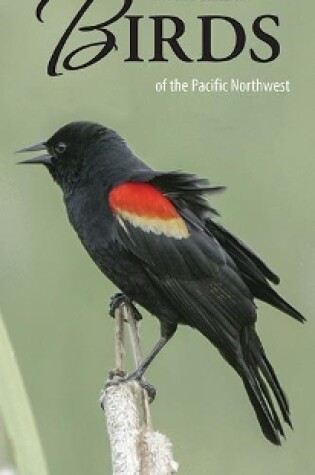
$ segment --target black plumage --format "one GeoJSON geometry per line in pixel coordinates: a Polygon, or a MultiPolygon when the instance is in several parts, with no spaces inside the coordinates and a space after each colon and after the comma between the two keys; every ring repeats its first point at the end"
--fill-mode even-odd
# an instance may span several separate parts
{"type": "MultiPolygon", "coordinates": [[[[284,421],[291,425],[288,402],[255,330],[256,314],[255,298],[262,300],[302,322],[305,318],[277,294],[269,283],[278,284],[280,280],[253,251],[214,220],[219,214],[208,203],[206,196],[222,191],[224,187],[212,187],[206,180],[181,172],[158,172],[151,169],[135,156],[116,132],[97,124],[82,122],[68,124],[55,133],[43,146],[49,154],[23,163],[44,163],[63,191],[65,203],[70,221],[86,249],[101,271],[133,301],[141,305],[161,321],[161,341],[133,376],[140,377],[157,353],[175,332],[178,324],[186,324],[197,329],[215,345],[225,359],[241,377],[264,434],[273,443],[280,444],[284,431],[273,400],[274,395],[284,421]],[[125,203],[127,209],[113,208],[111,200],[113,190],[126,183],[147,184],[159,192],[158,197],[174,219],[174,228],[162,217],[152,218],[148,204],[145,205],[150,217],[132,210],[129,203],[125,203]]],[[[26,150],[42,148],[38,146],[26,150]]]]}

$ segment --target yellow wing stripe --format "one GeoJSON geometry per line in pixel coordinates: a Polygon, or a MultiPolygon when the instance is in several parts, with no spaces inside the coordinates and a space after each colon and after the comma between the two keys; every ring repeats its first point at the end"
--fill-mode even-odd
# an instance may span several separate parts
{"type": "MultiPolygon", "coordinates": [[[[140,216],[126,211],[120,210],[116,215],[128,222],[135,227],[139,228],[145,232],[151,232],[157,235],[162,235],[173,238],[178,239],[185,239],[189,237],[188,229],[184,221],[180,216],[176,218],[168,219],[155,218],[140,216]]],[[[117,221],[122,225],[121,220],[117,221]]]]}

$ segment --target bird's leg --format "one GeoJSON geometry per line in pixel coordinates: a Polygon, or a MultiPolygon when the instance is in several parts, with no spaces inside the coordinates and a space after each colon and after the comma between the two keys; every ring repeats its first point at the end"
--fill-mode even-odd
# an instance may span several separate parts
{"type": "Polygon", "coordinates": [[[111,385],[118,384],[125,382],[134,381],[134,380],[139,382],[140,386],[144,388],[148,393],[150,401],[151,402],[154,400],[156,393],[155,387],[143,380],[142,381],[142,377],[145,372],[154,359],[174,334],[177,328],[177,324],[169,324],[161,323],[161,337],[160,339],[148,355],[144,359],[137,369],[127,376],[119,379],[115,381],[111,381],[106,384],[106,387],[111,385]]]}
{"type": "Polygon", "coordinates": [[[130,298],[123,293],[119,292],[112,296],[110,300],[109,315],[114,318],[115,318],[115,310],[121,306],[121,305],[125,305],[128,306],[133,313],[135,320],[140,321],[142,318],[141,314],[132,302],[130,298]]]}
{"type": "Polygon", "coordinates": [[[161,338],[147,356],[143,360],[136,370],[127,377],[133,379],[137,379],[141,378],[149,366],[158,354],[174,334],[177,328],[177,324],[173,324],[161,322],[161,338]]]}

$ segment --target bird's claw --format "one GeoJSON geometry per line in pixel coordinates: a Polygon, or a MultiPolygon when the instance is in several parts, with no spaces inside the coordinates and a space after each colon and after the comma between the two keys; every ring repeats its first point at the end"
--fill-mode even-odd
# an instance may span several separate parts
{"type": "Polygon", "coordinates": [[[156,391],[157,393],[155,386],[154,386],[150,383],[141,379],[139,379],[138,382],[141,387],[141,388],[145,390],[148,396],[149,402],[150,404],[154,401],[156,396],[156,391]]]}
{"type": "Polygon", "coordinates": [[[142,317],[140,313],[133,303],[132,302],[129,297],[128,297],[123,293],[119,292],[112,296],[110,300],[109,315],[114,318],[115,318],[115,311],[122,305],[127,305],[131,310],[136,321],[137,320],[138,321],[142,319],[142,317]]]}
{"type": "Polygon", "coordinates": [[[123,376],[118,378],[114,380],[112,379],[113,377],[118,375],[116,372],[112,371],[109,374],[110,379],[105,385],[105,391],[108,387],[115,386],[120,384],[127,383],[133,381],[137,381],[141,388],[145,390],[147,393],[149,400],[150,405],[154,400],[156,396],[156,389],[153,385],[142,379],[141,375],[133,374],[132,374],[128,376],[123,376]]]}
{"type": "Polygon", "coordinates": [[[126,303],[127,297],[122,293],[116,293],[115,295],[110,298],[109,313],[109,315],[113,318],[115,318],[115,312],[120,306],[121,305],[126,303]]]}
{"type": "Polygon", "coordinates": [[[126,372],[124,370],[120,370],[116,369],[110,371],[108,376],[110,381],[111,381],[116,377],[120,378],[124,378],[126,376],[126,372]]]}

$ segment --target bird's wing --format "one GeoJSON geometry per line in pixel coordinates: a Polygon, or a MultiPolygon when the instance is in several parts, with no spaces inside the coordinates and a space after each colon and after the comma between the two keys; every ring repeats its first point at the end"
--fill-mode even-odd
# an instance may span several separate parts
{"type": "Polygon", "coordinates": [[[244,243],[229,232],[221,225],[212,221],[211,219],[206,219],[206,228],[211,235],[214,236],[226,251],[232,258],[238,269],[242,278],[254,297],[263,301],[286,313],[301,322],[305,321],[303,315],[282,298],[271,286],[268,281],[278,285],[280,281],[279,277],[271,271],[263,261],[244,243]]]}
{"type": "Polygon", "coordinates": [[[224,191],[227,188],[223,186],[212,186],[207,179],[197,177],[196,175],[179,171],[164,172],[160,172],[152,170],[142,170],[132,176],[132,181],[139,182],[149,182],[159,189],[163,194],[169,198],[176,207],[182,208],[189,208],[192,213],[199,219],[205,219],[214,215],[219,217],[218,211],[211,207],[205,197],[205,195],[210,195],[224,191]]]}
{"type": "Polygon", "coordinates": [[[141,261],[151,279],[178,312],[185,322],[197,328],[216,344],[223,352],[235,355],[235,344],[238,344],[240,329],[255,322],[256,314],[250,291],[240,277],[234,262],[214,237],[207,233],[198,217],[187,207],[180,212],[166,194],[161,191],[153,182],[133,182],[129,181],[113,188],[109,194],[109,206],[116,219],[117,238],[124,247],[141,261]]]}
{"type": "Polygon", "coordinates": [[[238,266],[240,271],[249,278],[261,280],[266,279],[275,284],[279,284],[280,280],[278,276],[243,242],[229,232],[221,225],[207,218],[206,222],[206,226],[209,232],[216,237],[229,254],[233,257],[238,266]]]}
{"type": "MultiPolygon", "coordinates": [[[[207,180],[198,178],[194,175],[179,172],[163,173],[150,171],[150,181],[156,186],[171,200],[174,205],[185,218],[195,226],[198,226],[213,238],[215,238],[232,259],[237,268],[239,275],[250,291],[253,297],[261,300],[271,305],[301,322],[305,321],[303,315],[282,298],[271,286],[269,282],[277,285],[280,281],[279,277],[242,241],[229,232],[222,225],[212,220],[213,216],[218,215],[217,211],[209,206],[208,202],[205,198],[205,194],[212,194],[223,190],[225,187],[212,187],[207,180]]],[[[142,178],[145,177],[145,173],[142,172],[142,178]]]]}

